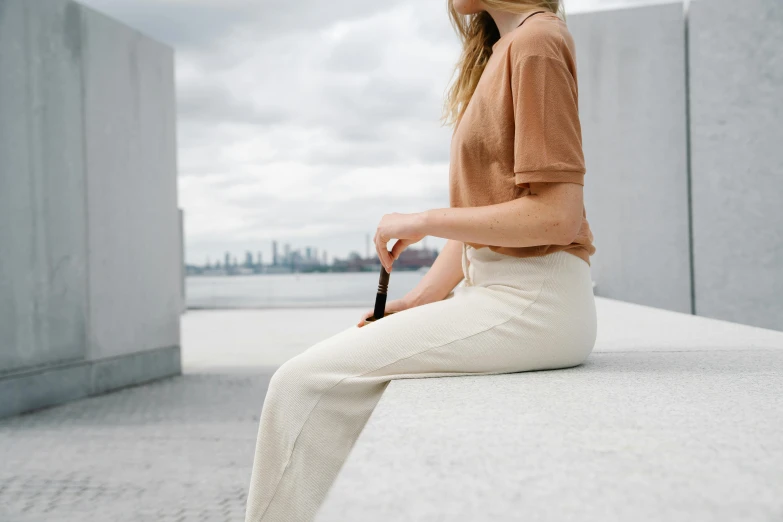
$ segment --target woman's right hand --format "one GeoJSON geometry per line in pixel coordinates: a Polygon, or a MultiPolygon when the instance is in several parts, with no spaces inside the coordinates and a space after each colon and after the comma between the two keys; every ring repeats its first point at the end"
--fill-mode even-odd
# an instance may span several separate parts
{"type": "MultiPolygon", "coordinates": [[[[399,312],[414,307],[406,298],[392,300],[386,303],[385,314],[399,312]]],[[[359,327],[365,326],[367,324],[366,320],[374,315],[374,310],[371,310],[363,314],[360,321],[357,325],[359,327]]]]}

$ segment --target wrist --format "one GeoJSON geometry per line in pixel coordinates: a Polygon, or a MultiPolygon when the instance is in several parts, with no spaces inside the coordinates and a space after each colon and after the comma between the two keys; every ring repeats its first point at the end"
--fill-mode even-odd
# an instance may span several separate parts
{"type": "Polygon", "coordinates": [[[418,213],[418,232],[423,235],[430,235],[431,221],[431,210],[427,210],[418,213]]]}
{"type": "Polygon", "coordinates": [[[404,303],[407,308],[413,308],[420,305],[424,304],[422,297],[420,293],[415,291],[416,290],[412,290],[406,294],[402,299],[404,303]]]}
{"type": "Polygon", "coordinates": [[[408,292],[403,298],[407,306],[411,308],[431,303],[438,300],[433,294],[432,289],[428,287],[424,287],[422,288],[415,288],[408,292]]]}

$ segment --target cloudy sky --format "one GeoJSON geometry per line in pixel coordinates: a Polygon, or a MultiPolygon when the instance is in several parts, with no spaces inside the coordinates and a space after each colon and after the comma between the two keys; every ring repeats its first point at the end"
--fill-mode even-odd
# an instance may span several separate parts
{"type": "MultiPolygon", "coordinates": [[[[298,250],[310,245],[328,253],[329,261],[355,250],[365,256],[367,233],[371,238],[382,214],[448,207],[448,150],[451,131],[439,123],[443,100],[460,49],[446,14],[446,0],[304,0],[292,1],[246,0],[80,0],[89,5],[175,48],[178,86],[179,198],[185,213],[187,263],[198,264],[222,258],[227,251],[242,261],[247,250],[262,253],[265,264],[271,261],[271,240],[298,250]]],[[[607,0],[569,0],[565,14],[617,3],[607,0]]],[[[446,240],[429,237],[426,246],[441,248],[446,240]]]]}

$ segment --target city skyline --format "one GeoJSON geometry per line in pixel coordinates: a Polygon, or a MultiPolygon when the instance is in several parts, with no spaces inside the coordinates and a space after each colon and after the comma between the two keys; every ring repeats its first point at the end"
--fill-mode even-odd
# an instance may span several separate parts
{"type": "MultiPolygon", "coordinates": [[[[238,258],[239,264],[243,264],[248,252],[253,252],[257,257],[259,253],[268,265],[274,260],[274,246],[277,242],[279,254],[283,256],[286,243],[292,251],[300,251],[305,254],[308,248],[318,252],[321,259],[324,252],[329,256],[327,264],[331,264],[335,259],[347,259],[355,252],[364,258],[369,257],[377,257],[370,233],[365,233],[362,239],[344,243],[348,246],[334,250],[329,248],[328,238],[317,238],[315,244],[311,241],[300,241],[288,240],[284,241],[273,239],[266,241],[233,245],[225,250],[206,253],[200,260],[192,256],[186,256],[186,264],[193,266],[205,266],[208,261],[213,265],[219,259],[223,265],[227,251],[238,258]],[[259,247],[259,243],[264,246],[259,247]]],[[[440,251],[446,243],[445,239],[428,236],[417,243],[409,246],[408,249],[432,249],[440,251]]],[[[389,241],[388,249],[392,248],[396,240],[389,241]]]]}
{"type": "MultiPolygon", "coordinates": [[[[226,275],[258,273],[283,273],[289,271],[312,271],[320,269],[345,269],[353,271],[379,265],[378,257],[369,233],[365,237],[364,253],[352,249],[345,257],[330,255],[328,251],[309,245],[293,248],[290,242],[281,243],[274,239],[271,243],[271,256],[266,256],[259,250],[254,252],[246,248],[239,254],[228,250],[216,258],[207,257],[203,263],[185,263],[188,275],[199,275],[206,273],[228,272],[226,275]]],[[[437,256],[439,248],[428,248],[427,237],[421,241],[407,248],[396,262],[403,269],[412,267],[430,266],[437,256]]]]}

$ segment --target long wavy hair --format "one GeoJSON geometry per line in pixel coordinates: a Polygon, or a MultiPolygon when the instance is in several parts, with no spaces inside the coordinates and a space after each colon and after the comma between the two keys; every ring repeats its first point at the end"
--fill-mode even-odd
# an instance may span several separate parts
{"type": "MultiPolygon", "coordinates": [[[[462,43],[462,52],[452,75],[457,74],[456,80],[451,84],[444,103],[442,121],[446,125],[453,126],[458,122],[473,94],[480,77],[492,52],[492,47],[500,38],[499,31],[494,21],[488,12],[484,11],[471,15],[461,15],[454,9],[453,0],[448,0],[448,10],[451,23],[462,43]]],[[[521,13],[538,8],[547,10],[566,20],[561,0],[481,0],[486,7],[516,13],[521,13]]]]}

